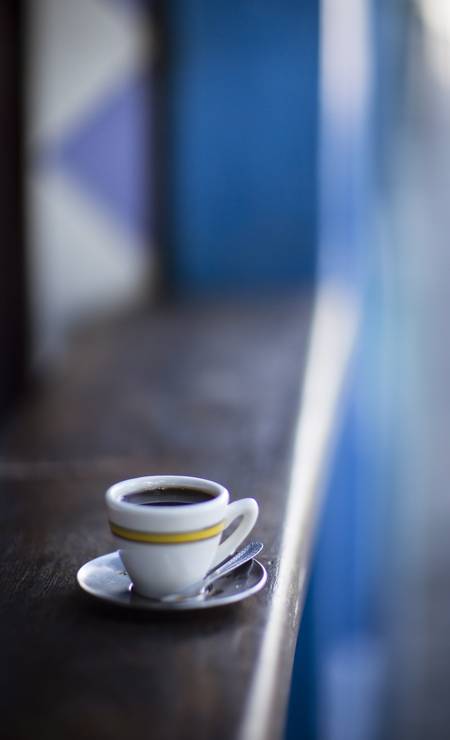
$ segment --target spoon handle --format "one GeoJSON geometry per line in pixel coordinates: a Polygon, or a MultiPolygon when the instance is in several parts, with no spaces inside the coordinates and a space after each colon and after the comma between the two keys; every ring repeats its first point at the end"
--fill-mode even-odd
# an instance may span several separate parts
{"type": "Polygon", "coordinates": [[[249,561],[253,559],[263,548],[263,543],[253,541],[240,550],[233,556],[210,572],[201,582],[197,583],[177,594],[171,594],[162,597],[161,601],[166,602],[180,601],[189,598],[203,598],[206,588],[217,579],[223,576],[249,561]]]}
{"type": "Polygon", "coordinates": [[[205,588],[217,579],[232,571],[257,556],[263,548],[263,544],[261,542],[253,541],[240,550],[233,556],[217,567],[206,576],[203,583],[203,587],[205,588]]]}

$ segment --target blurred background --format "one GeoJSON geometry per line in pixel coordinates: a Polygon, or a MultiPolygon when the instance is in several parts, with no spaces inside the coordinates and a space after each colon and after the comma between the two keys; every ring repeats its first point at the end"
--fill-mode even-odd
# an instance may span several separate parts
{"type": "Polygon", "coordinates": [[[250,0],[244,3],[200,0],[29,0],[21,3],[5,0],[0,9],[0,130],[4,145],[0,178],[4,243],[0,251],[0,407],[6,417],[31,371],[43,371],[57,361],[75,331],[101,318],[168,295],[263,295],[291,290],[312,290],[332,279],[357,296],[362,308],[361,328],[316,546],[311,579],[294,666],[286,739],[448,738],[450,734],[450,561],[449,514],[450,350],[447,297],[450,274],[450,4],[442,0],[250,0]]]}

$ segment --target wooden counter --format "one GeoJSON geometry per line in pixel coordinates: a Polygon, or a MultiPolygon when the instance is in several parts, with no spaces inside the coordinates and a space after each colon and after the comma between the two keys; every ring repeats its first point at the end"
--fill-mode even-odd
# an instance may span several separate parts
{"type": "Polygon", "coordinates": [[[24,402],[2,436],[0,464],[1,591],[2,737],[12,738],[115,740],[126,737],[179,740],[275,740],[281,735],[320,490],[355,331],[355,309],[341,293],[331,289],[322,293],[313,319],[311,296],[254,302],[210,302],[169,305],[98,328],[74,340],[59,367],[24,402]],[[137,475],[161,473],[189,474],[214,479],[228,486],[233,498],[255,496],[262,511],[253,535],[266,544],[261,558],[270,574],[264,591],[238,605],[203,612],[156,615],[115,610],[91,599],[76,586],[76,570],[86,561],[113,548],[105,516],[104,491],[113,481],[137,475]]]}

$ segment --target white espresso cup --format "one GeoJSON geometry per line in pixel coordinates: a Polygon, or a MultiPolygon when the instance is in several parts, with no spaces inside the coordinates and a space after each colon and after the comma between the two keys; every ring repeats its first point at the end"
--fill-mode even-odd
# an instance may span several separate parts
{"type": "Polygon", "coordinates": [[[229,493],[225,487],[213,481],[193,477],[164,475],[160,476],[148,476],[125,480],[112,485],[105,493],[110,526],[123,563],[137,593],[150,598],[157,598],[178,592],[203,579],[207,572],[232,554],[252,529],[258,517],[258,504],[254,499],[248,498],[229,503],[229,493]],[[221,541],[222,532],[237,519],[241,519],[233,533],[221,541]]]}

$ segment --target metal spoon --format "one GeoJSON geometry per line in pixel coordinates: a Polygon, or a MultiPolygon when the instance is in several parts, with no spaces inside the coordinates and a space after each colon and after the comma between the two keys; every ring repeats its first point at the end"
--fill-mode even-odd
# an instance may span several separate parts
{"type": "Polygon", "coordinates": [[[207,589],[212,583],[251,560],[259,554],[263,548],[263,543],[254,541],[249,543],[230,558],[208,573],[204,579],[176,594],[172,594],[162,597],[161,601],[165,602],[169,602],[200,597],[204,596],[207,589]]]}

